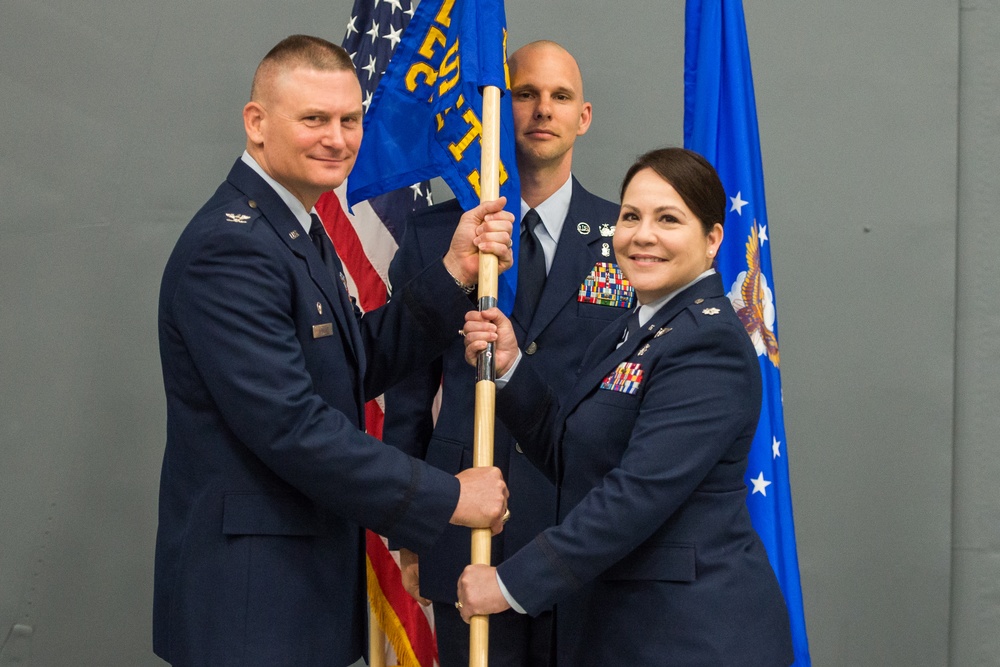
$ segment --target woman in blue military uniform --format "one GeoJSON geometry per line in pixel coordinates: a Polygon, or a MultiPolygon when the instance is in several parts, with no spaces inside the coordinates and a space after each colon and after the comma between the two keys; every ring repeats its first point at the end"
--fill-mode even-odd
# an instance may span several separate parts
{"type": "Polygon", "coordinates": [[[557,482],[560,520],[499,566],[469,565],[458,584],[462,617],[501,611],[510,607],[531,614],[555,604],[555,651],[558,665],[790,665],[793,659],[786,606],[761,541],[753,529],[745,503],[747,459],[761,407],[761,380],[756,352],[712,265],[723,238],[726,194],[713,167],[699,155],[676,147],[647,152],[628,171],[621,188],[622,206],[614,237],[615,254],[641,305],[609,327],[587,349],[575,387],[559,401],[532,366],[531,356],[521,356],[510,324],[497,310],[468,314],[465,329],[469,361],[491,341],[496,342],[497,410],[535,464],[557,482]]]}

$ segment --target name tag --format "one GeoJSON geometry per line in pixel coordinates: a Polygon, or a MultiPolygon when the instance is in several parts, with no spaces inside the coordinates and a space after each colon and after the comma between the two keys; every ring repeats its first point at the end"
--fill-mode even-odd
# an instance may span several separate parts
{"type": "Polygon", "coordinates": [[[312,327],[313,339],[325,337],[333,335],[333,328],[332,323],[323,323],[325,324],[315,325],[312,327]]]}

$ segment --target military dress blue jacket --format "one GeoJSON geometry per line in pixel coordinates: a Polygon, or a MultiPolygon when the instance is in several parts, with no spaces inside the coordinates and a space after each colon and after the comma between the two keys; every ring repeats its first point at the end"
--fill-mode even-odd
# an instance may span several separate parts
{"type": "Polygon", "coordinates": [[[456,507],[460,486],[454,477],[364,435],[364,403],[421,363],[426,363],[452,341],[471,303],[440,262],[432,262],[384,307],[358,318],[342,282],[331,275],[303,228],[275,191],[247,165],[238,160],[228,177],[182,233],[167,264],[161,284],[159,308],[160,351],[167,402],[167,437],[161,479],[154,585],[153,641],[156,654],[175,666],[345,667],[367,652],[363,526],[416,550],[426,549],[437,539],[456,507]]]}
{"type": "Polygon", "coordinates": [[[558,523],[499,565],[499,575],[515,600],[533,615],[555,603],[556,651],[559,666],[656,665],[686,666],[789,665],[793,660],[786,606],[762,543],[749,522],[744,476],[761,406],[761,378],[755,349],[723,291],[719,275],[710,275],[681,292],[659,309],[645,325],[618,348],[625,325],[624,317],[598,336],[584,358],[580,375],[571,391],[560,395],[547,387],[544,372],[526,355],[497,397],[498,414],[536,465],[552,477],[558,489],[558,523]]]}

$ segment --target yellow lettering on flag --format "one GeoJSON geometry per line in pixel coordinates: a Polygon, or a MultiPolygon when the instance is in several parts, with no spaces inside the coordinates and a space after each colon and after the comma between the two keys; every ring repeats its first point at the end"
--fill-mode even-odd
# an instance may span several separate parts
{"type": "Polygon", "coordinates": [[[443,60],[438,73],[440,79],[447,79],[448,75],[455,72],[451,79],[442,81],[439,86],[438,94],[442,96],[460,82],[460,59],[458,55],[459,45],[459,41],[457,40],[447,52],[443,60]]]}
{"type": "Polygon", "coordinates": [[[435,22],[439,23],[445,27],[450,27],[450,13],[456,0],[445,0],[435,18],[435,22]]]}
{"type": "Polygon", "coordinates": [[[465,110],[462,114],[462,118],[467,124],[469,128],[465,135],[459,142],[449,144],[448,148],[455,160],[460,163],[463,159],[464,151],[478,138],[482,136],[482,127],[481,122],[474,111],[470,108],[465,110]]]}

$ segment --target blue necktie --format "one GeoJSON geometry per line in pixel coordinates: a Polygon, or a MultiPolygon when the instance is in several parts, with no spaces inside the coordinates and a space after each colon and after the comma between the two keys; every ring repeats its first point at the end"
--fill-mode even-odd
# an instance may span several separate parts
{"type": "Polygon", "coordinates": [[[637,306],[626,320],[626,328],[623,333],[621,340],[618,345],[619,347],[628,340],[628,339],[636,334],[640,327],[639,322],[639,307],[637,306]]]}
{"type": "Polygon", "coordinates": [[[341,270],[332,245],[327,235],[319,218],[316,214],[311,214],[312,223],[309,232],[310,238],[317,249],[324,264],[327,268],[335,281],[340,282],[340,274],[341,270]]]}

